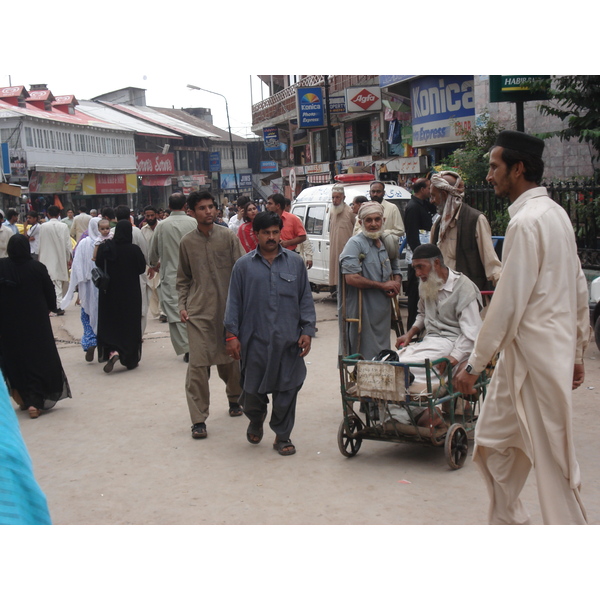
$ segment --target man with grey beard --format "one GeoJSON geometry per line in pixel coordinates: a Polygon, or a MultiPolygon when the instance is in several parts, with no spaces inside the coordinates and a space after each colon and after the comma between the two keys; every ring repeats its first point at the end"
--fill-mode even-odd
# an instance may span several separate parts
{"type": "Polygon", "coordinates": [[[332,203],[330,215],[330,227],[329,236],[330,240],[329,257],[329,283],[332,293],[336,291],[338,285],[339,257],[347,242],[353,234],[354,225],[356,216],[352,210],[345,202],[345,194],[343,186],[339,185],[332,186],[332,203]]]}
{"type": "MultiPolygon", "coordinates": [[[[413,267],[419,280],[419,301],[417,318],[406,334],[397,339],[396,348],[400,348],[399,361],[404,363],[423,362],[427,359],[435,360],[446,357],[453,368],[467,360],[474,346],[475,340],[482,324],[480,313],[482,306],[482,298],[477,286],[465,275],[454,271],[445,266],[440,249],[435,244],[422,244],[416,248],[413,254],[413,267]],[[426,334],[421,342],[409,346],[412,339],[424,330],[426,334]]],[[[425,369],[411,367],[411,371],[415,377],[411,390],[421,385],[424,391],[427,387],[425,369]]],[[[429,426],[429,411],[424,411],[417,424],[424,426],[429,426]]],[[[433,421],[434,427],[443,424],[442,415],[436,414],[433,421]]],[[[391,412],[393,417],[402,423],[402,417],[391,412]]],[[[440,363],[441,371],[445,370],[445,363],[440,363]]],[[[392,407],[400,411],[404,410],[399,407],[392,407]]]]}
{"type": "Polygon", "coordinates": [[[338,296],[338,310],[340,330],[340,352],[343,356],[358,353],[368,360],[372,359],[382,351],[390,348],[392,298],[400,293],[401,279],[399,261],[396,255],[392,257],[381,238],[384,226],[384,210],[380,203],[374,202],[367,202],[361,205],[358,216],[362,228],[360,232],[349,239],[340,255],[340,282],[343,286],[338,296]]]}

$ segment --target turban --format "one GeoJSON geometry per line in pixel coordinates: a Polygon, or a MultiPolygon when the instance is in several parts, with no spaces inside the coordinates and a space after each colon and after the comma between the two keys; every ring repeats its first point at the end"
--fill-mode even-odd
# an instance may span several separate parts
{"type": "Polygon", "coordinates": [[[438,241],[440,242],[444,239],[448,227],[453,219],[457,218],[464,196],[464,184],[459,174],[451,171],[443,171],[439,173],[434,173],[431,177],[431,185],[443,191],[447,192],[448,197],[444,205],[442,215],[440,220],[438,241]],[[446,175],[451,175],[457,179],[456,184],[453,185],[443,178],[446,175]]]}
{"type": "Polygon", "coordinates": [[[413,251],[413,260],[418,259],[427,259],[434,258],[443,256],[440,250],[436,245],[429,243],[420,245],[413,251]]]}
{"type": "Polygon", "coordinates": [[[359,210],[358,217],[361,221],[370,214],[377,213],[383,216],[384,212],[383,206],[379,203],[374,201],[372,201],[361,204],[361,208],[359,210]]]}
{"type": "Polygon", "coordinates": [[[497,146],[531,155],[536,157],[541,158],[545,147],[544,141],[540,139],[522,132],[506,130],[501,132],[497,137],[494,145],[497,146]]]}

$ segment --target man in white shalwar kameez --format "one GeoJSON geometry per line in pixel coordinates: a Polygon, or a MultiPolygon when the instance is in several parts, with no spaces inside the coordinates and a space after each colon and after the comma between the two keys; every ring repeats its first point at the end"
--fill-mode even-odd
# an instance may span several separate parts
{"type": "MultiPolygon", "coordinates": [[[[45,265],[55,288],[57,307],[61,303],[69,281],[69,269],[72,259],[72,245],[68,226],[58,220],[60,213],[58,206],[51,205],[46,212],[51,219],[41,225],[39,231],[39,261],[45,265]]],[[[64,314],[64,310],[59,309],[57,314],[64,314]]]]}
{"type": "Polygon", "coordinates": [[[500,354],[476,428],[474,458],[482,473],[490,495],[489,524],[526,524],[530,516],[518,498],[533,465],[544,524],[586,524],[586,514],[580,495],[581,480],[573,441],[571,395],[584,379],[583,355],[589,335],[588,291],[578,256],[571,222],[563,209],[548,197],[544,187],[538,187],[543,173],[543,141],[520,132],[505,131],[500,134],[490,154],[488,180],[493,184],[496,195],[509,198],[511,219],[507,228],[503,252],[503,269],[485,320],[465,370],[457,376],[456,385],[463,393],[468,393],[477,377],[496,353],[500,354]]]}

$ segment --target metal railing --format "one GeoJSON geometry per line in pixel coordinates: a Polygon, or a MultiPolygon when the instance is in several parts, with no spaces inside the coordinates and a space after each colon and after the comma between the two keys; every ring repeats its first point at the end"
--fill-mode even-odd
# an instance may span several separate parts
{"type": "MultiPolygon", "coordinates": [[[[547,184],[542,184],[547,190],[550,197],[565,209],[571,221],[576,238],[579,254],[584,268],[595,269],[600,269],[600,186],[597,181],[589,180],[575,182],[554,182],[547,184]]],[[[503,235],[509,220],[508,209],[509,201],[496,197],[491,186],[484,184],[478,185],[465,186],[465,199],[470,205],[484,213],[490,223],[493,235],[503,235]]]]}

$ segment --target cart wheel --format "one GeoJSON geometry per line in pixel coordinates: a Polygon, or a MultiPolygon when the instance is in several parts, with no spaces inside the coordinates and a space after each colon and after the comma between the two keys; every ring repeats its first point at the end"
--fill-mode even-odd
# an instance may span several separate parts
{"type": "Polygon", "coordinates": [[[446,458],[449,465],[452,469],[459,469],[464,465],[468,451],[468,440],[465,428],[459,423],[452,424],[447,433],[444,446],[446,458]]]}
{"type": "Polygon", "coordinates": [[[355,438],[350,436],[363,429],[362,422],[356,417],[352,416],[347,419],[348,426],[347,429],[345,420],[342,420],[338,432],[338,446],[342,454],[347,457],[351,457],[356,455],[361,447],[362,441],[360,437],[355,438]]]}

